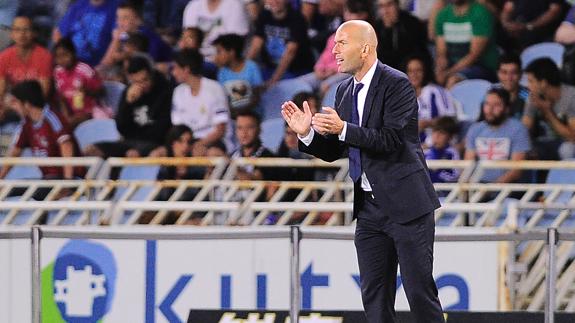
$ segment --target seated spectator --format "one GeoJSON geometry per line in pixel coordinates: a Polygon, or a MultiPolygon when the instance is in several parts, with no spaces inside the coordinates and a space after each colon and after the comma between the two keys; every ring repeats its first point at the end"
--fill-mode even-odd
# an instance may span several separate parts
{"type": "Polygon", "coordinates": [[[234,33],[245,37],[249,31],[249,19],[245,10],[243,1],[239,0],[198,0],[189,2],[184,11],[183,18],[183,28],[194,27],[198,28],[204,32],[204,39],[200,51],[207,61],[212,62],[216,53],[213,43],[220,35],[234,33]]]}
{"type": "MultiPolygon", "coordinates": [[[[333,35],[343,20],[344,5],[348,5],[352,2],[356,2],[353,0],[315,0],[317,4],[317,13],[310,25],[308,22],[308,34],[311,46],[314,52],[319,52],[323,51],[329,38],[333,35]]],[[[308,17],[302,12],[304,18],[309,22],[308,17]]]]}
{"type": "Polygon", "coordinates": [[[156,148],[164,144],[165,135],[171,126],[170,117],[170,108],[172,96],[172,89],[168,82],[158,71],[154,70],[150,61],[144,57],[136,56],[130,59],[128,74],[129,83],[121,98],[118,112],[115,118],[118,130],[122,136],[122,140],[115,142],[100,142],[86,148],[85,154],[91,156],[98,156],[103,158],[114,157],[136,157],[147,156],[156,148]]]}
{"type": "MultiPolygon", "coordinates": [[[[227,148],[225,144],[221,141],[215,141],[206,147],[206,151],[204,155],[209,158],[228,157],[227,148]]],[[[206,171],[204,175],[204,179],[208,179],[212,178],[214,167],[206,167],[206,171]]],[[[223,200],[223,191],[221,191],[221,187],[215,190],[220,192],[215,194],[221,194],[217,200],[219,201],[223,200]]]]}
{"type": "Polygon", "coordinates": [[[555,41],[564,45],[575,45],[575,6],[573,6],[566,15],[564,20],[556,31],[555,36],[555,41]]]}
{"type": "Polygon", "coordinates": [[[225,91],[219,83],[204,77],[201,74],[202,70],[203,58],[199,52],[194,50],[182,50],[176,55],[175,62],[172,73],[177,82],[180,83],[174,90],[172,102],[171,120],[174,125],[183,124],[189,127],[193,132],[196,139],[199,139],[199,144],[207,146],[216,141],[223,140],[226,133],[227,125],[230,119],[229,114],[228,101],[225,91]]]}
{"type": "MultiPolygon", "coordinates": [[[[300,76],[299,79],[309,84],[316,91],[318,91],[322,98],[332,85],[333,86],[350,76],[344,73],[338,73],[338,68],[335,56],[332,52],[335,42],[335,33],[332,33],[330,37],[326,40],[325,46],[319,58],[315,64],[313,72],[300,76]]],[[[371,20],[370,2],[362,0],[350,0],[346,2],[344,10],[344,17],[345,21],[352,20],[371,20]]]]}
{"type": "Polygon", "coordinates": [[[224,34],[215,39],[213,43],[216,49],[216,53],[214,62],[219,68],[217,80],[225,89],[229,99],[232,115],[241,109],[255,109],[259,101],[260,90],[263,83],[261,72],[257,64],[251,60],[247,60],[243,57],[244,41],[244,37],[236,34],[224,34]]]}
{"type": "MultiPolygon", "coordinates": [[[[467,133],[466,140],[465,160],[510,160],[517,161],[526,159],[528,153],[531,148],[528,131],[520,121],[509,117],[509,104],[510,100],[508,92],[501,88],[493,88],[487,92],[482,108],[482,112],[484,120],[476,122],[472,125],[467,133]]],[[[479,181],[487,183],[512,183],[521,180],[521,170],[517,169],[487,169],[479,181]]]]}
{"type": "Polygon", "coordinates": [[[35,43],[35,33],[30,18],[22,16],[17,16],[12,23],[11,32],[11,38],[15,44],[0,52],[0,109],[5,95],[12,86],[26,80],[36,80],[41,84],[44,96],[49,93],[52,70],[52,57],[49,51],[43,47],[35,43]]]}
{"type": "Polygon", "coordinates": [[[93,118],[107,118],[111,117],[113,113],[111,109],[102,107],[99,103],[104,93],[103,83],[95,71],[88,65],[78,61],[73,42],[66,38],[62,38],[53,48],[55,65],[54,73],[55,89],[61,105],[61,111],[73,130],[79,124],[84,121],[93,118]]]}
{"type": "Polygon", "coordinates": [[[377,0],[378,12],[378,17],[375,24],[375,28],[378,36],[378,57],[386,64],[397,69],[401,68],[401,66],[406,56],[411,55],[418,54],[425,57],[429,56],[427,48],[427,35],[423,23],[406,11],[400,10],[399,5],[399,0],[377,0]]]}
{"type": "Polygon", "coordinates": [[[296,77],[311,72],[313,62],[311,50],[307,33],[305,20],[301,14],[290,7],[286,0],[265,0],[265,9],[260,14],[256,23],[256,30],[249,47],[247,57],[255,61],[259,54],[262,59],[263,66],[262,70],[266,88],[270,87],[280,80],[296,77]]]}
{"type": "Polygon", "coordinates": [[[112,40],[100,64],[102,67],[111,66],[118,64],[126,57],[125,47],[125,43],[128,38],[130,33],[139,33],[145,36],[148,41],[148,53],[156,63],[163,63],[170,62],[172,58],[172,50],[170,46],[162,40],[162,38],[152,30],[143,25],[140,7],[133,2],[128,1],[118,6],[117,12],[117,18],[116,22],[117,26],[112,33],[112,40]]]}
{"type": "Polygon", "coordinates": [[[530,0],[507,0],[504,5],[501,15],[501,22],[504,30],[508,38],[507,44],[510,46],[507,50],[514,49],[521,50],[530,45],[541,42],[551,40],[564,14],[564,0],[540,0],[536,1],[530,0]]]}
{"type": "MultiPolygon", "coordinates": [[[[204,38],[204,34],[202,30],[196,27],[186,27],[182,33],[177,45],[178,50],[190,49],[199,51],[203,42],[204,38]]],[[[204,60],[202,67],[202,75],[207,78],[214,80],[217,80],[217,76],[218,68],[214,63],[204,60]]]]}
{"type": "MultiPolygon", "coordinates": [[[[274,157],[273,153],[267,148],[263,146],[260,138],[261,126],[260,116],[250,111],[246,111],[239,114],[236,119],[236,131],[235,135],[240,146],[236,151],[231,154],[232,159],[244,157],[274,157]]],[[[252,166],[246,166],[238,169],[236,176],[236,180],[269,180],[273,178],[273,169],[269,168],[256,168],[252,166]]]]}
{"type": "Polygon", "coordinates": [[[112,31],[116,20],[116,10],[120,0],[76,0],[68,9],[66,13],[53,32],[53,43],[57,42],[63,37],[71,38],[77,50],[79,60],[88,64],[93,67],[98,65],[106,52],[111,40],[112,31]]]}
{"type": "MultiPolygon", "coordinates": [[[[152,0],[153,1],[145,0],[143,2],[143,18],[145,25],[146,25],[155,30],[161,35],[166,38],[171,38],[181,33],[182,25],[183,13],[187,4],[188,4],[189,0],[164,0],[160,1],[152,0]]],[[[173,43],[168,41],[171,45],[173,43]]]]}
{"type": "MultiPolygon", "coordinates": [[[[190,128],[184,125],[176,125],[169,130],[166,136],[166,142],[165,147],[167,151],[167,157],[181,158],[190,157],[192,152],[193,134],[190,128]]],[[[183,180],[202,179],[204,175],[205,171],[203,168],[191,167],[184,165],[178,166],[163,166],[161,167],[157,177],[158,180],[183,180]]],[[[175,190],[175,187],[163,188],[159,195],[160,199],[165,201],[168,200],[175,190]]],[[[198,190],[196,189],[187,189],[179,200],[192,200],[198,190]]]]}
{"type": "MultiPolygon", "coordinates": [[[[280,157],[296,159],[311,159],[314,157],[299,151],[297,134],[290,128],[286,124],[285,129],[285,133],[278,149],[276,157],[280,157]]],[[[314,181],[314,168],[288,167],[279,169],[279,171],[281,180],[288,181],[314,181]]],[[[296,198],[293,194],[292,198],[296,198]]]]}
{"type": "Polygon", "coordinates": [[[514,118],[521,120],[524,111],[525,103],[529,95],[529,91],[527,88],[520,84],[521,74],[521,61],[520,57],[514,54],[506,54],[500,57],[498,65],[497,75],[499,83],[494,84],[495,87],[499,86],[505,89],[510,95],[510,115],[514,118]]]}
{"type": "MultiPolygon", "coordinates": [[[[25,119],[19,130],[16,134],[14,143],[8,155],[12,157],[20,156],[24,148],[30,148],[34,157],[71,157],[78,156],[78,147],[64,119],[57,113],[51,110],[45,99],[39,82],[34,80],[28,80],[15,85],[11,90],[12,105],[22,112],[25,119]]],[[[69,165],[61,167],[48,166],[40,167],[44,179],[52,180],[71,179],[84,176],[85,169],[69,165]]],[[[36,190],[34,199],[44,199],[49,192],[50,188],[36,190]]],[[[4,164],[0,170],[0,179],[5,178],[12,166],[4,164]]],[[[11,193],[11,195],[22,195],[20,191],[11,193]]]]}
{"type": "Polygon", "coordinates": [[[198,50],[200,49],[204,39],[204,32],[200,29],[196,27],[186,27],[182,32],[177,44],[179,50],[187,49],[191,49],[198,50]]]}
{"type": "Polygon", "coordinates": [[[320,107],[321,103],[318,97],[318,96],[311,92],[300,92],[295,95],[292,99],[293,102],[299,107],[303,107],[303,104],[306,100],[312,114],[313,115],[319,112],[320,107]]]}
{"type": "Polygon", "coordinates": [[[21,119],[19,115],[14,111],[10,109],[4,109],[0,108],[0,157],[5,157],[7,154],[11,144],[13,140],[13,137],[19,127],[21,119]]]}
{"type": "MultiPolygon", "coordinates": [[[[427,160],[459,160],[460,156],[458,150],[454,148],[451,144],[453,137],[459,132],[457,120],[453,117],[445,116],[437,119],[432,128],[431,139],[431,146],[423,151],[427,160]]],[[[438,183],[457,182],[459,175],[459,171],[456,169],[441,169],[433,170],[429,170],[432,182],[438,183]]]]}
{"type": "Polygon", "coordinates": [[[435,31],[437,35],[435,40],[436,50],[435,66],[436,70],[436,78],[439,84],[444,84],[448,89],[456,83],[465,79],[483,79],[494,82],[498,56],[494,38],[494,20],[492,14],[482,5],[471,0],[455,0],[439,12],[436,19],[435,31]]]}
{"type": "Polygon", "coordinates": [[[525,107],[523,122],[530,131],[534,139],[536,158],[546,160],[567,159],[575,157],[575,87],[561,83],[560,72],[558,68],[550,58],[541,58],[530,63],[525,70],[527,77],[530,94],[525,107]]]}
{"type": "Polygon", "coordinates": [[[437,120],[441,117],[449,116],[456,117],[457,113],[454,99],[449,92],[442,87],[434,83],[431,65],[424,57],[415,55],[410,57],[406,61],[405,69],[409,80],[416,92],[418,100],[419,110],[419,119],[418,123],[420,135],[420,139],[423,144],[430,146],[431,142],[429,142],[432,128],[437,120]]]}

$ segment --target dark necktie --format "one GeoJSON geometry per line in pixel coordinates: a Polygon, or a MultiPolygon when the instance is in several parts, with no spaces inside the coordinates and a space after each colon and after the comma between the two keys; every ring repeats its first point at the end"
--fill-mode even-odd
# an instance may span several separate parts
{"type": "MultiPolygon", "coordinates": [[[[350,176],[353,182],[356,182],[361,176],[361,156],[360,149],[353,147],[349,147],[349,168],[350,176]]],[[[353,105],[350,122],[354,124],[359,125],[358,95],[359,91],[362,89],[363,85],[362,83],[357,83],[354,88],[353,95],[353,105]]]]}

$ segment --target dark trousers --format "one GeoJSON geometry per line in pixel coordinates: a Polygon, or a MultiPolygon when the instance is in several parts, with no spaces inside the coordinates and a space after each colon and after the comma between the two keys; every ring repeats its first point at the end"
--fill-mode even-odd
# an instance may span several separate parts
{"type": "Polygon", "coordinates": [[[442,309],[439,301],[437,288],[432,275],[433,263],[433,246],[435,229],[433,213],[427,214],[407,223],[401,224],[392,222],[379,211],[380,207],[370,193],[360,193],[362,201],[358,215],[355,237],[355,243],[359,265],[362,299],[368,323],[391,323],[396,322],[394,309],[396,289],[397,266],[400,265],[402,282],[414,320],[418,323],[444,323],[442,309]]]}

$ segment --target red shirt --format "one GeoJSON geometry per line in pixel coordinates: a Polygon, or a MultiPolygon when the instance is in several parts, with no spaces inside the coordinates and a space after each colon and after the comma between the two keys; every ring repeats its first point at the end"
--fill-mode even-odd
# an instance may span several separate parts
{"type": "MultiPolygon", "coordinates": [[[[21,149],[31,147],[33,157],[62,157],[60,149],[60,143],[69,140],[73,142],[76,152],[78,151],[76,142],[65,121],[60,115],[50,109],[46,106],[43,110],[43,118],[39,122],[35,123],[27,117],[15,134],[15,146],[21,149]]],[[[61,167],[48,166],[40,168],[45,178],[50,177],[63,177],[63,171],[61,167]]]]}
{"type": "Polygon", "coordinates": [[[52,72],[52,56],[48,50],[36,44],[26,58],[23,59],[18,55],[16,46],[11,46],[0,53],[0,77],[5,78],[8,84],[15,84],[25,80],[40,79],[50,79],[52,72]]]}
{"type": "Polygon", "coordinates": [[[93,97],[85,95],[82,90],[96,91],[102,88],[102,81],[94,70],[88,65],[79,61],[70,71],[60,66],[56,66],[54,70],[54,76],[57,93],[65,102],[68,109],[73,115],[80,114],[87,114],[91,116],[94,108],[98,106],[98,101],[93,97]]]}

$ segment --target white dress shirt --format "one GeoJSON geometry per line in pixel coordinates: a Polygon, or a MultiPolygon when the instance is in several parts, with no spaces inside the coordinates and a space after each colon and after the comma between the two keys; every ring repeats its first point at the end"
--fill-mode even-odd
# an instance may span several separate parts
{"type": "MultiPolygon", "coordinates": [[[[359,117],[359,125],[361,125],[363,118],[363,113],[365,105],[366,97],[376,69],[378,62],[377,59],[362,79],[358,81],[354,77],[353,81],[355,89],[356,83],[362,83],[363,87],[358,94],[358,101],[357,105],[359,117]]],[[[307,146],[311,144],[315,132],[313,128],[311,128],[307,136],[303,137],[298,135],[299,140],[307,146]]],[[[365,173],[366,172],[362,172],[361,179],[361,188],[365,191],[373,191],[365,173]]],[[[345,141],[345,137],[347,132],[347,123],[345,120],[342,132],[338,136],[340,141],[345,141]]]]}

